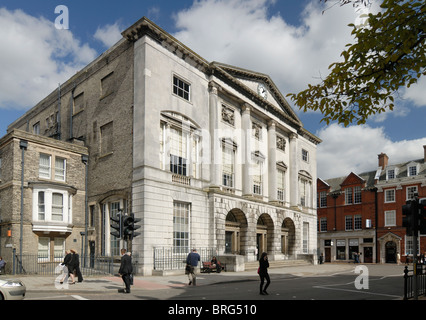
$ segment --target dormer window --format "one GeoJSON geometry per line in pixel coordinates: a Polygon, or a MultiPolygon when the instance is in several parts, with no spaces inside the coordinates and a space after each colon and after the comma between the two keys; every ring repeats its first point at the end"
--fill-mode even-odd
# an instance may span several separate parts
{"type": "Polygon", "coordinates": [[[387,180],[395,179],[395,169],[390,169],[388,170],[387,171],[387,180]]]}
{"type": "Polygon", "coordinates": [[[417,174],[417,165],[409,165],[407,170],[408,172],[408,176],[416,176],[417,174]]]}

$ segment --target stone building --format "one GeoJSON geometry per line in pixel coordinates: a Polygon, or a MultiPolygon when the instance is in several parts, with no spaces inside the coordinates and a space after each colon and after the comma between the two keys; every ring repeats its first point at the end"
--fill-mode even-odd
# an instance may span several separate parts
{"type": "Polygon", "coordinates": [[[120,211],[126,214],[134,213],[141,221],[140,235],[133,239],[131,250],[138,260],[140,273],[152,274],[155,264],[155,250],[170,249],[171,255],[186,254],[191,247],[210,248],[233,266],[243,266],[244,262],[255,261],[261,251],[268,251],[271,260],[280,260],[316,254],[317,245],[315,192],[316,188],[316,147],[320,140],[304,128],[301,122],[269,76],[264,74],[216,62],[208,62],[148,19],[143,18],[122,33],[123,37],[120,41],[65,83],[24,115],[9,126],[9,131],[17,128],[69,142],[85,144],[89,152],[88,170],[89,246],[98,255],[118,255],[118,249],[126,244],[110,235],[110,219],[120,211]]]}
{"type": "Polygon", "coordinates": [[[9,271],[11,267],[13,249],[18,254],[31,255],[45,262],[62,261],[65,249],[74,248],[79,249],[81,245],[81,237],[80,232],[85,232],[85,165],[81,158],[87,155],[87,148],[77,145],[14,129],[0,139],[0,255],[7,261],[9,271]]]}

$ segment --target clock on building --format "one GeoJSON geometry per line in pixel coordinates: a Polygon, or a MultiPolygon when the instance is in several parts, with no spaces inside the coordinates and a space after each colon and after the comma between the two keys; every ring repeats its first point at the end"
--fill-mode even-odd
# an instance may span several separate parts
{"type": "Polygon", "coordinates": [[[268,98],[267,97],[267,90],[263,84],[259,84],[258,87],[258,94],[264,99],[268,98]]]}

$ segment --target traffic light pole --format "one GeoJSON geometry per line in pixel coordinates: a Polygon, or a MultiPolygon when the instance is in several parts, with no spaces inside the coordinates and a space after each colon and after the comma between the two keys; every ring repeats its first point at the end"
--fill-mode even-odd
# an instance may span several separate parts
{"type": "Polygon", "coordinates": [[[418,248],[418,238],[420,217],[419,210],[419,201],[418,196],[416,193],[413,203],[412,201],[413,223],[413,259],[413,288],[414,294],[413,296],[414,300],[418,300],[418,274],[417,276],[418,270],[417,268],[418,264],[418,254],[417,256],[418,248]]]}

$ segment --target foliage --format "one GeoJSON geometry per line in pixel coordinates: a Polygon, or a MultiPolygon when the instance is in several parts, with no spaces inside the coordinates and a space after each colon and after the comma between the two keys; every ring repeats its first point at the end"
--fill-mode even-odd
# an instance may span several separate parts
{"type": "MultiPolygon", "coordinates": [[[[332,121],[338,121],[346,126],[356,121],[358,125],[365,123],[368,117],[394,108],[394,96],[400,88],[409,87],[418,80],[421,76],[426,74],[425,43],[425,33],[426,25],[424,0],[383,0],[380,13],[374,14],[368,14],[368,19],[366,24],[362,26],[348,25],[353,28],[352,34],[357,42],[346,45],[347,49],[341,53],[344,61],[330,64],[331,73],[317,85],[308,85],[308,89],[296,94],[292,93],[288,95],[298,107],[306,112],[309,109],[322,111],[323,116],[322,120],[328,124],[332,121]]],[[[340,0],[343,6],[352,0],[340,0]]],[[[364,2],[361,0],[354,0],[352,2],[364,2]]]]}

